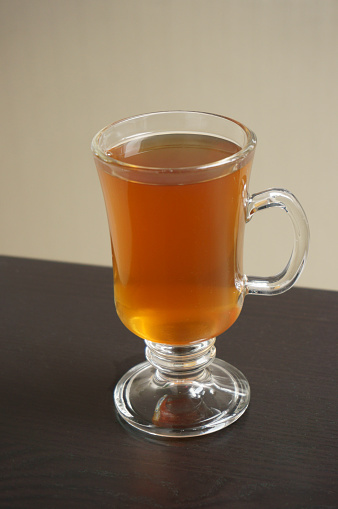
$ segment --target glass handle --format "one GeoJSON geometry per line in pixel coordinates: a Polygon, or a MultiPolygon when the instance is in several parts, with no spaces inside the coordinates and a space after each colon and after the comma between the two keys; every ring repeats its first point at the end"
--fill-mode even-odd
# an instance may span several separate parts
{"type": "Polygon", "coordinates": [[[263,295],[276,295],[284,292],[292,287],[302,272],[307,257],[309,242],[309,225],[304,210],[294,195],[286,190],[274,188],[258,193],[254,194],[248,199],[246,221],[250,221],[253,216],[256,212],[272,207],[280,207],[286,212],[291,220],[294,231],[294,244],[291,256],[285,268],[279,273],[270,277],[261,277],[245,276],[246,293],[250,294],[263,295]]]}

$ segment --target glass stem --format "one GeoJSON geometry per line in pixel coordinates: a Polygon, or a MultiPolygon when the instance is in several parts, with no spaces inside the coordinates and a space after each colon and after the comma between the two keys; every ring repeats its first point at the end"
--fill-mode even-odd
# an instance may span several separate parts
{"type": "Polygon", "coordinates": [[[206,367],[212,363],[216,354],[215,342],[217,338],[212,338],[193,345],[173,346],[165,344],[157,343],[145,340],[146,347],[145,352],[145,356],[150,363],[156,370],[157,378],[175,380],[181,381],[183,379],[200,377],[203,373],[206,367]]]}

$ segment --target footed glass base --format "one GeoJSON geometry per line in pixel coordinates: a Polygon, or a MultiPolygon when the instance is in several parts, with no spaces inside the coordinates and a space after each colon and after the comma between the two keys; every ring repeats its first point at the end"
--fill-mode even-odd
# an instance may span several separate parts
{"type": "Polygon", "coordinates": [[[241,416],[248,406],[250,398],[250,388],[247,380],[241,372],[226,362],[215,358],[215,338],[192,346],[175,347],[146,341],[146,356],[148,361],[134,367],[123,376],[115,388],[114,399],[117,410],[122,418],[132,426],[149,434],[165,437],[186,437],[197,436],[217,431],[231,424],[241,416]]]}

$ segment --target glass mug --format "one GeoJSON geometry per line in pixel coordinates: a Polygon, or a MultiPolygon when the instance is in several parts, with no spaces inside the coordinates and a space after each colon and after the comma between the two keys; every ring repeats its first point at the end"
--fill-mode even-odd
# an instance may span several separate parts
{"type": "Polygon", "coordinates": [[[134,427],[154,435],[181,437],[200,435],[218,430],[232,423],[241,416],[249,404],[250,388],[245,376],[232,365],[215,358],[215,338],[229,328],[238,317],[246,294],[273,295],[287,291],[295,282],[303,269],[308,250],[309,230],[305,213],[296,198],[285,189],[271,189],[250,196],[247,191],[256,142],[256,135],[241,123],[222,116],[199,112],[169,111],[141,115],[119,121],[101,130],[92,140],[92,149],[103,192],[110,230],[113,264],[115,306],[121,321],[135,334],[145,340],[147,361],[129,370],[117,384],[114,394],[115,405],[121,417],[134,427]],[[283,272],[268,278],[246,276],[243,271],[243,242],[245,225],[256,212],[271,207],[279,207],[287,212],[294,229],[294,247],[290,258],[283,272]]]}

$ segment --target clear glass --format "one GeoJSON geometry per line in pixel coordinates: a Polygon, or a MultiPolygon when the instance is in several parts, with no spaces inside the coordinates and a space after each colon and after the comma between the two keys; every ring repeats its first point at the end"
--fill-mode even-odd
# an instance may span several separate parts
{"type": "Polygon", "coordinates": [[[272,189],[249,196],[248,189],[251,167],[257,140],[253,132],[238,122],[222,116],[199,112],[171,111],[146,114],[119,121],[101,130],[93,139],[92,149],[104,196],[111,238],[114,278],[114,291],[116,310],[122,322],[134,333],[146,341],[146,361],[127,372],[117,384],[114,394],[115,405],[121,417],[132,426],[154,435],[169,437],[197,436],[218,430],[232,423],[241,416],[249,404],[250,388],[245,376],[233,366],[215,358],[215,337],[226,331],[238,319],[246,294],[274,295],[288,290],[295,282],[303,269],[308,250],[309,230],[305,213],[296,198],[285,189],[272,189]],[[291,220],[294,228],[294,247],[285,269],[276,275],[265,278],[246,276],[243,271],[243,242],[245,225],[257,211],[276,206],[282,208],[291,220]]]}

